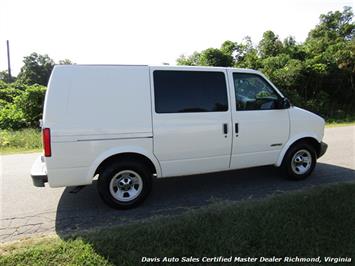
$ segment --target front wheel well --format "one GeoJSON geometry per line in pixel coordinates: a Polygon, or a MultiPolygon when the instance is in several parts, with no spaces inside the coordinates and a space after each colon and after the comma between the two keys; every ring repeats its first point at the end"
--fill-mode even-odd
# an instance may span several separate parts
{"type": "Polygon", "coordinates": [[[111,156],[107,158],[102,162],[100,164],[97,168],[94,175],[95,177],[98,173],[100,175],[105,168],[110,165],[116,161],[128,160],[137,161],[138,161],[148,166],[148,167],[152,174],[156,174],[156,169],[154,165],[150,159],[143,155],[138,153],[119,153],[121,154],[116,154],[111,156]]]}
{"type": "Polygon", "coordinates": [[[299,139],[292,144],[289,148],[288,150],[293,146],[301,142],[306,143],[314,148],[316,152],[318,158],[320,156],[321,146],[321,144],[314,138],[310,137],[307,137],[299,139]]]}

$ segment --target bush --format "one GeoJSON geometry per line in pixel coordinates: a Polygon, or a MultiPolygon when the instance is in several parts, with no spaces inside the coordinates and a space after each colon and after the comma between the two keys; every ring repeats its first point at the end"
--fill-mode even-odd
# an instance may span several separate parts
{"type": "Polygon", "coordinates": [[[5,88],[0,88],[0,99],[10,103],[13,103],[14,99],[24,93],[22,92],[24,91],[15,88],[13,87],[7,87],[5,88]]]}
{"type": "Polygon", "coordinates": [[[2,109],[3,108],[9,103],[7,101],[0,99],[0,113],[2,109]]]}
{"type": "Polygon", "coordinates": [[[10,85],[8,83],[2,80],[0,80],[0,89],[6,88],[10,85]]]}
{"type": "Polygon", "coordinates": [[[27,127],[38,127],[38,122],[42,116],[43,104],[45,95],[46,87],[38,85],[29,86],[20,84],[7,84],[7,87],[4,87],[4,83],[2,81],[0,84],[0,129],[13,129],[15,130],[27,127]]]}
{"type": "Polygon", "coordinates": [[[1,107],[0,118],[0,128],[3,129],[13,129],[15,130],[20,129],[25,127],[28,125],[24,117],[22,110],[19,110],[15,104],[7,103],[2,109],[1,107]]]}
{"type": "Polygon", "coordinates": [[[17,108],[22,111],[25,120],[29,127],[38,127],[39,125],[38,121],[42,118],[43,105],[46,89],[46,87],[38,85],[34,85],[32,86],[28,86],[24,92],[20,95],[15,98],[14,102],[17,108]]]}

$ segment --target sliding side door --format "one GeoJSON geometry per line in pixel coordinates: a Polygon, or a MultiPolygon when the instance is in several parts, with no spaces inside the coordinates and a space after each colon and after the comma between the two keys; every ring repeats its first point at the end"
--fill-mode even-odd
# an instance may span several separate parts
{"type": "Polygon", "coordinates": [[[154,153],[161,165],[163,176],[173,176],[202,173],[229,169],[232,142],[231,125],[231,113],[229,103],[229,94],[226,70],[217,68],[212,70],[206,70],[206,68],[158,68],[151,68],[153,129],[154,153]]]}

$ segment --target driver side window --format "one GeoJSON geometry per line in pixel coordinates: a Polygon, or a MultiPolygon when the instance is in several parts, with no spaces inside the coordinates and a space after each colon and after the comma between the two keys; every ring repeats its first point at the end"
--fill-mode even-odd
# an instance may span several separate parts
{"type": "Polygon", "coordinates": [[[242,73],[233,73],[234,86],[235,90],[236,100],[236,106],[238,111],[259,110],[266,110],[277,109],[277,102],[280,97],[268,83],[260,76],[256,74],[242,73]]]}

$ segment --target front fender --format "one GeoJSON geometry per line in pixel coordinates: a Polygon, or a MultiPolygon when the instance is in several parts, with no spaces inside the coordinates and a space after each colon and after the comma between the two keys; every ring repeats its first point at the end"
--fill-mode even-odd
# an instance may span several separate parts
{"type": "Polygon", "coordinates": [[[320,143],[322,141],[321,137],[316,134],[313,132],[307,132],[303,133],[300,133],[294,136],[288,140],[288,141],[283,147],[279,155],[278,159],[274,165],[278,167],[281,166],[283,159],[287,151],[290,147],[292,144],[301,139],[306,138],[312,138],[316,140],[320,143]]]}
{"type": "Polygon", "coordinates": [[[144,156],[148,158],[153,164],[154,165],[157,172],[157,177],[161,177],[162,175],[161,168],[159,162],[152,152],[150,152],[142,147],[138,146],[133,146],[130,145],[126,146],[114,147],[101,153],[91,165],[88,171],[86,180],[90,183],[96,171],[96,170],[103,161],[111,156],[123,153],[136,153],[144,156]]]}

